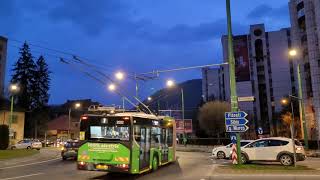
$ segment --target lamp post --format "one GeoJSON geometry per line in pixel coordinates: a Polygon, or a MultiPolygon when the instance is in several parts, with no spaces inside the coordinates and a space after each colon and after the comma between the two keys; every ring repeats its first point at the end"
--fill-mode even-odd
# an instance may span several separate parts
{"type": "MultiPolygon", "coordinates": [[[[185,114],[184,99],[184,92],[183,88],[180,88],[181,96],[181,110],[182,114],[183,128],[183,135],[184,141],[186,137],[184,136],[186,136],[185,131],[185,114]]],[[[172,80],[167,80],[166,85],[169,88],[173,87],[174,85],[175,87],[175,82],[172,80]]]]}
{"type": "MultiPolygon", "coordinates": [[[[300,120],[302,125],[302,129],[304,140],[305,148],[307,149],[309,148],[308,143],[308,135],[306,123],[305,117],[305,113],[304,108],[303,101],[301,77],[300,68],[300,63],[297,63],[297,72],[298,88],[298,92],[299,106],[300,120]]],[[[293,58],[297,56],[297,51],[295,49],[291,49],[289,52],[289,56],[293,58]]]]}
{"type": "MultiPolygon", "coordinates": [[[[68,138],[71,139],[70,133],[71,127],[71,117],[72,105],[69,109],[68,118],[68,138]]],[[[74,106],[75,109],[77,109],[81,107],[81,104],[79,103],[75,103],[74,106]]]]}
{"type": "MultiPolygon", "coordinates": [[[[292,143],[294,155],[294,167],[296,167],[296,150],[295,146],[294,133],[294,114],[293,103],[292,98],[293,97],[289,96],[290,97],[290,101],[291,111],[292,117],[290,125],[290,130],[292,143]]],[[[288,104],[288,100],[286,99],[282,99],[281,102],[283,105],[287,105],[288,104]]]]}
{"type": "MultiPolygon", "coordinates": [[[[14,99],[14,95],[19,92],[19,86],[16,84],[12,84],[9,86],[9,90],[11,94],[11,101],[10,114],[9,123],[8,121],[9,129],[9,136],[11,136],[11,132],[12,132],[11,126],[13,118],[13,113],[14,99]]],[[[11,141],[11,138],[10,139],[11,141]]]]}

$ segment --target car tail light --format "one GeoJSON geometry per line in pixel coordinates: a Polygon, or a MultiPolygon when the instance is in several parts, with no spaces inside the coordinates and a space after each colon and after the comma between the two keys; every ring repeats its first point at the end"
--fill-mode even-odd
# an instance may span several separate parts
{"type": "Polygon", "coordinates": [[[79,165],[84,166],[85,164],[85,162],[81,161],[80,160],[79,165]]]}

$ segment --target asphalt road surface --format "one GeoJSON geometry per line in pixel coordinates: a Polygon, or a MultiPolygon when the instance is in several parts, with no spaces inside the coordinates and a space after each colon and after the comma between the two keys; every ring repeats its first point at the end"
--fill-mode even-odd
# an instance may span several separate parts
{"type": "Polygon", "coordinates": [[[22,164],[1,168],[0,169],[0,179],[3,180],[24,179],[29,180],[47,180],[56,179],[60,180],[75,179],[108,179],[119,180],[123,179],[127,180],[134,179],[145,180],[149,179],[156,180],[186,179],[195,180],[236,179],[257,179],[261,180],[266,179],[279,179],[283,180],[290,179],[319,179],[319,177],[295,177],[284,175],[276,175],[272,176],[260,175],[229,175],[215,174],[214,169],[218,164],[229,163],[225,160],[212,160],[207,153],[189,152],[177,152],[178,159],[177,162],[164,166],[157,170],[156,172],[133,176],[131,175],[118,174],[92,171],[80,171],[76,169],[76,161],[63,161],[59,158],[36,163],[22,164]]]}

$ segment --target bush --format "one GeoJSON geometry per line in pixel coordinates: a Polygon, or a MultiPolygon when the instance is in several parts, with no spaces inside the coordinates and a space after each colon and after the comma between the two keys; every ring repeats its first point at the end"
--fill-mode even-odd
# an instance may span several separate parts
{"type": "Polygon", "coordinates": [[[4,150],[8,148],[9,144],[9,129],[8,125],[0,125],[0,150],[4,150]]]}

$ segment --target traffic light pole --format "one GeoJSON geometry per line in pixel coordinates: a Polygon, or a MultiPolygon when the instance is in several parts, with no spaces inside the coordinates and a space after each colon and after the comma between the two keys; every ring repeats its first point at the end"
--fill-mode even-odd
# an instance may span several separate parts
{"type": "MultiPolygon", "coordinates": [[[[233,44],[232,30],[231,19],[230,0],[226,0],[227,21],[228,31],[228,54],[229,66],[230,86],[230,91],[231,111],[233,112],[237,112],[238,110],[238,101],[236,89],[235,67],[235,62],[233,44]]],[[[238,133],[236,133],[237,141],[237,157],[238,165],[241,164],[241,151],[240,138],[240,134],[238,133]]]]}

